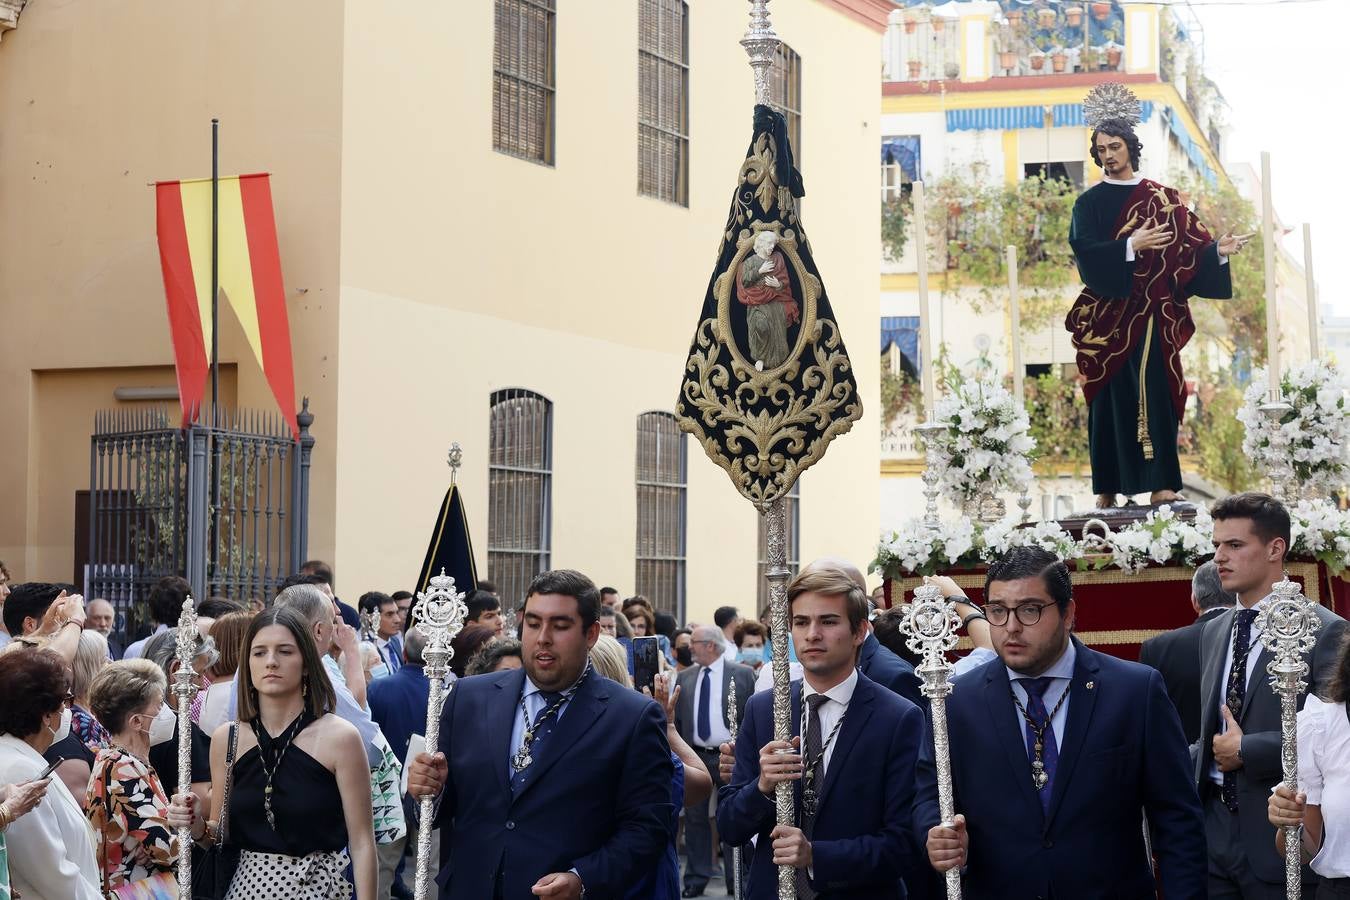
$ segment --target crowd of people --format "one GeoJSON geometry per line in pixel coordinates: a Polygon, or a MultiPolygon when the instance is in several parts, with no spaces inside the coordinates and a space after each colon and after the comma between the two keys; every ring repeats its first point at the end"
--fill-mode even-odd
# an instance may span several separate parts
{"type": "Polygon", "coordinates": [[[957,870],[968,898],[1284,897],[1284,825],[1301,824],[1306,898],[1350,897],[1350,661],[1343,620],[1323,608],[1298,725],[1300,789],[1281,785],[1279,699],[1263,674],[1268,655],[1256,615],[1282,576],[1291,527],[1285,507],[1265,494],[1238,494],[1214,505],[1214,557],[1193,578],[1194,624],[1153,638],[1134,664],[1094,651],[1074,637],[1075,599],[1065,563],[1037,546],[1015,548],[988,566],[983,606],[972,603],[950,577],[931,580],[953,603],[974,648],[956,662],[947,711],[956,817],[941,820],[931,723],[896,609],[884,609],[850,561],[822,558],[805,567],[788,585],[789,634],[722,606],[707,623],[680,623],[639,595],[627,598],[570,569],[539,573],[520,603],[505,606],[487,581],[466,596],[467,620],[455,639],[438,747],[424,742],[430,690],[410,592],[366,592],[352,607],[334,595],[332,568],[315,561],[253,605],[214,597],[199,604],[191,670],[190,779],[180,784],[175,685],[180,677],[175,626],[190,588],[180,577],[162,578],[149,597],[150,633],[123,647],[111,604],[81,599],[69,584],[10,583],[1,565],[0,697],[0,899],[93,900],[158,889],[173,897],[180,854],[193,854],[193,897],[303,900],[410,897],[420,799],[433,798],[436,888],[443,899],[695,897],[742,877],[746,898],[778,898],[778,867],[794,867],[798,898],[938,898],[946,871],[957,870]],[[792,740],[775,740],[770,658],[776,639],[789,645],[792,740]],[[660,671],[635,685],[632,638],[656,638],[660,671]],[[792,823],[780,823],[774,795],[786,783],[795,799],[792,823]]]}

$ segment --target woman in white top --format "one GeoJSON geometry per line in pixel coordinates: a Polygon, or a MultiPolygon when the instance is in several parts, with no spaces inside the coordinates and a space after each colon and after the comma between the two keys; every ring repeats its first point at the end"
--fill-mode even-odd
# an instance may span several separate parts
{"type": "MultiPolygon", "coordinates": [[[[42,802],[31,812],[8,827],[5,835],[12,887],[27,900],[101,900],[100,881],[92,832],[80,806],[60,779],[52,779],[42,802]]],[[[63,659],[51,651],[34,649],[0,654],[0,724],[0,783],[28,782],[36,778],[47,766],[42,754],[55,741],[69,733],[71,714],[70,670],[63,659]]]]}
{"type": "MultiPolygon", "coordinates": [[[[1342,645],[1336,678],[1331,683],[1326,699],[1309,695],[1297,719],[1299,793],[1295,796],[1284,784],[1278,785],[1269,802],[1268,819],[1276,826],[1303,825],[1302,857],[1321,878],[1316,896],[1320,900],[1350,897],[1350,713],[1347,708],[1347,695],[1350,691],[1350,640],[1342,645]]],[[[1285,851],[1283,827],[1276,827],[1276,849],[1282,856],[1285,851]]]]}

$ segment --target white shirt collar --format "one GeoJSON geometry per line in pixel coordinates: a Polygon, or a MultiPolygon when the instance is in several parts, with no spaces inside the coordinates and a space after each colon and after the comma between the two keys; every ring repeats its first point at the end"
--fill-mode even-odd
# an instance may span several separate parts
{"type": "Polygon", "coordinates": [[[1120,180],[1107,177],[1103,177],[1102,182],[1109,184],[1127,186],[1139,185],[1143,180],[1142,176],[1137,175],[1133,178],[1128,180],[1120,180]]]}
{"type": "Polygon", "coordinates": [[[715,661],[705,667],[703,667],[711,672],[713,676],[720,677],[723,667],[724,657],[719,655],[715,661]]]}
{"type": "MultiPolygon", "coordinates": [[[[1046,670],[1039,677],[1059,678],[1072,680],[1076,658],[1076,649],[1071,637],[1067,642],[1065,650],[1057,661],[1046,670]]],[[[1010,682],[1031,677],[1014,671],[1009,668],[1007,671],[1010,682]]]]}
{"type": "MultiPolygon", "coordinates": [[[[858,670],[854,667],[846,679],[823,693],[828,698],[845,706],[849,704],[858,682],[858,670]]],[[[802,698],[822,692],[816,691],[804,677],[802,683],[802,698]]]]}

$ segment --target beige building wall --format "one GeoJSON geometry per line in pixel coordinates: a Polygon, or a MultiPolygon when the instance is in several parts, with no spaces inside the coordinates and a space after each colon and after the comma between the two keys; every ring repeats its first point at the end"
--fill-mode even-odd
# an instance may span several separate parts
{"type": "MultiPolygon", "coordinates": [[[[712,0],[690,2],[690,207],[637,196],[637,3],[570,4],[557,17],[556,166],[544,167],[492,151],[492,4],[394,6],[347,24],[345,59],[337,556],[345,592],[357,585],[404,586],[417,568],[447,479],[443,450],[456,439],[466,451],[461,481],[481,572],[486,572],[488,395],[502,387],[527,387],[554,401],[552,565],[578,568],[628,594],[634,578],[636,417],[647,410],[671,411],[750,128],[753,86],[739,39],[745,29],[745,5],[712,0]]],[[[877,409],[875,149],[878,138],[877,31],[818,0],[775,5],[775,28],[803,58],[804,219],[870,411],[877,409]]],[[[705,619],[722,603],[754,606],[757,515],[696,445],[689,443],[687,615],[705,619]]],[[[831,553],[868,561],[877,536],[877,418],[873,411],[802,479],[802,558],[831,553]]]]}

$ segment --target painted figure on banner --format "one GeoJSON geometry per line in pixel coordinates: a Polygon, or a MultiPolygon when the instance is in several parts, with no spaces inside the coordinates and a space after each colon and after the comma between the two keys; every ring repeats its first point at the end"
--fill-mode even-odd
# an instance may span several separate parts
{"type": "Polygon", "coordinates": [[[766,229],[755,236],[752,253],[741,263],[736,288],[737,299],[746,309],[749,355],[758,371],[776,368],[788,359],[791,349],[788,337],[789,328],[800,321],[800,308],[792,292],[786,257],[777,248],[778,234],[766,229]]]}
{"type": "Polygon", "coordinates": [[[1069,240],[1085,287],[1066,317],[1089,410],[1089,442],[1094,494],[1099,508],[1115,507],[1117,495],[1150,494],[1150,504],[1177,501],[1182,484],[1176,440],[1188,393],[1180,353],[1196,330],[1188,304],[1191,297],[1227,299],[1233,295],[1229,257],[1243,247],[1250,235],[1224,235],[1216,241],[1178,191],[1138,175],[1142,145],[1133,128],[1141,119],[1141,103],[1121,84],[1109,83],[1092,90],[1084,104],[1085,121],[1092,129],[1091,156],[1104,172],[1103,180],[1080,195],[1074,206],[1069,240]]]}

